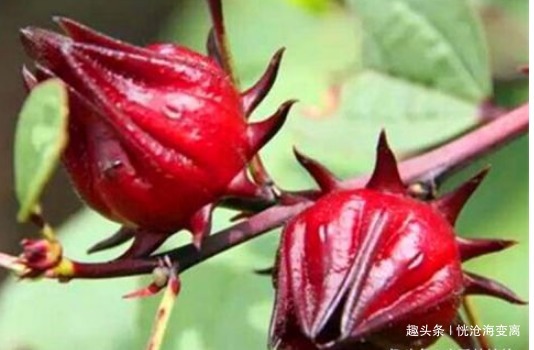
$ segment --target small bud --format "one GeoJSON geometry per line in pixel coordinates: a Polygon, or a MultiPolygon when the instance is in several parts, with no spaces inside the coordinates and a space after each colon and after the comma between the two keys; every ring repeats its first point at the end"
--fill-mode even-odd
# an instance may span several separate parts
{"type": "Polygon", "coordinates": [[[24,239],[21,243],[23,248],[23,252],[20,257],[21,261],[30,269],[34,271],[46,271],[56,266],[61,262],[62,256],[62,247],[58,242],[45,239],[24,239]]]}

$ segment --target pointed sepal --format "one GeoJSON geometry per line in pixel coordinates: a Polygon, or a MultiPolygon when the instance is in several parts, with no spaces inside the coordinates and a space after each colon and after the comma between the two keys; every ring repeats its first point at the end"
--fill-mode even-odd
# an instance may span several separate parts
{"type": "Polygon", "coordinates": [[[37,79],[29,69],[24,65],[22,69],[22,74],[23,80],[25,87],[28,92],[32,89],[38,84],[38,80],[37,79]]]}
{"type": "Polygon", "coordinates": [[[481,171],[476,175],[456,189],[431,203],[436,209],[444,215],[447,220],[453,225],[454,225],[462,209],[471,196],[481,183],[489,171],[489,166],[481,171]]]}
{"type": "Polygon", "coordinates": [[[272,266],[270,267],[257,269],[253,270],[254,274],[261,276],[267,276],[272,277],[276,270],[274,266],[272,266]]]}
{"type": "Polygon", "coordinates": [[[42,81],[48,79],[57,77],[55,74],[45,67],[37,63],[35,65],[36,70],[35,71],[35,77],[37,81],[42,81]]]}
{"type": "Polygon", "coordinates": [[[222,55],[215,36],[214,30],[215,29],[211,28],[208,34],[206,44],[206,49],[209,57],[213,59],[219,66],[219,67],[223,68],[223,62],[222,55]]]}
{"type": "Polygon", "coordinates": [[[246,170],[243,170],[238,173],[230,183],[227,188],[227,195],[231,196],[242,197],[256,197],[263,194],[263,191],[261,187],[251,181],[248,176],[246,170]]]}
{"type": "Polygon", "coordinates": [[[74,41],[98,46],[102,46],[111,49],[129,52],[130,53],[147,53],[146,49],[129,44],[98,32],[82,24],[66,17],[56,16],[53,19],[64,31],[70,38],[74,39],[74,41]]]}
{"type": "Polygon", "coordinates": [[[206,237],[210,234],[211,228],[212,214],[214,206],[212,203],[206,205],[199,210],[192,216],[189,224],[189,228],[192,233],[193,237],[193,243],[195,247],[199,250],[201,249],[201,246],[204,239],[206,237]]]}
{"type": "Polygon", "coordinates": [[[123,260],[147,257],[159,248],[166,240],[172,233],[164,232],[166,233],[160,232],[148,231],[140,229],[128,228],[124,228],[124,230],[128,230],[134,238],[133,242],[129,249],[116,260],[123,260]]]}
{"type": "Polygon", "coordinates": [[[264,99],[272,87],[276,79],[280,66],[281,61],[285,48],[281,48],[272,57],[266,70],[260,79],[251,87],[242,94],[242,102],[244,111],[247,116],[250,116],[255,109],[264,99]]]}
{"type": "Polygon", "coordinates": [[[249,124],[247,132],[252,153],[253,155],[262,148],[281,128],[287,119],[288,114],[291,108],[296,101],[297,100],[288,100],[280,106],[278,110],[269,118],[260,122],[249,124]]]}
{"type": "Polygon", "coordinates": [[[395,157],[390,147],[389,147],[385,132],[382,131],[379,138],[375,167],[370,179],[366,186],[366,188],[389,192],[396,193],[405,193],[406,190],[399,173],[395,157]]]}
{"type": "Polygon", "coordinates": [[[134,238],[134,232],[130,229],[123,227],[116,232],[116,233],[109,237],[95,244],[87,250],[87,254],[91,254],[113,248],[123,244],[134,238]]]}
{"type": "Polygon", "coordinates": [[[146,298],[158,294],[162,289],[163,288],[159,286],[153,282],[147,286],[142,288],[123,295],[122,299],[137,299],[146,298]]]}
{"type": "Polygon", "coordinates": [[[294,148],[293,150],[296,157],[299,163],[303,166],[316,182],[319,186],[323,193],[327,193],[331,192],[340,187],[340,182],[334,174],[332,173],[324,166],[317,161],[311,158],[306,156],[294,148]]]}
{"type": "Polygon", "coordinates": [[[523,305],[527,303],[524,301],[512,291],[508,288],[500,283],[495,281],[472,273],[464,272],[464,284],[465,288],[464,295],[483,295],[492,296],[509,302],[515,304],[519,304],[523,305]]]}
{"type": "Polygon", "coordinates": [[[509,240],[489,239],[467,239],[459,237],[456,237],[456,242],[460,253],[461,259],[464,262],[477,257],[484,255],[489,254],[503,250],[508,248],[516,244],[517,242],[509,240]]]}
{"type": "Polygon", "coordinates": [[[239,212],[230,218],[229,221],[233,223],[238,221],[247,219],[254,215],[254,212],[250,211],[243,211],[239,212]]]}

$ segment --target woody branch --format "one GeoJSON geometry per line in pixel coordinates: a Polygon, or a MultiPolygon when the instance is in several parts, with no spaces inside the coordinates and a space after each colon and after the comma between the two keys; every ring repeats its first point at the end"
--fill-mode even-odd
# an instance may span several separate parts
{"type": "MultiPolygon", "coordinates": [[[[312,203],[306,197],[302,197],[292,205],[277,204],[258,213],[243,221],[212,235],[205,240],[202,250],[198,251],[192,244],[188,245],[146,258],[126,260],[115,260],[110,262],[89,264],[74,262],[74,274],[68,278],[88,279],[122,277],[151,273],[162,257],[167,256],[179,267],[182,272],[216,255],[281,226],[312,203]]],[[[442,146],[418,156],[403,161],[398,165],[403,180],[407,183],[412,183],[418,181],[426,181],[451,174],[477,159],[502,146],[528,132],[528,103],[442,146]]],[[[343,181],[344,187],[349,188],[360,188],[368,181],[368,174],[343,181]]]]}

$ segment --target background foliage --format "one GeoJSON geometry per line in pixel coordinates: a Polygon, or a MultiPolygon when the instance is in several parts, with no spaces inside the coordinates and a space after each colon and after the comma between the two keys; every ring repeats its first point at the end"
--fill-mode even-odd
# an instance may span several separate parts
{"type": "MultiPolygon", "coordinates": [[[[278,182],[285,188],[303,188],[312,184],[294,160],[291,149],[293,145],[330,166],[335,172],[344,177],[366,171],[371,167],[378,130],[385,126],[394,149],[401,157],[450,138],[464,131],[480,119],[481,103],[492,97],[502,105],[513,106],[526,100],[527,84],[514,73],[514,66],[527,61],[526,48],[521,45],[528,1],[404,0],[347,0],[343,6],[340,1],[278,0],[265,1],[225,0],[229,36],[243,87],[249,86],[260,75],[273,52],[281,46],[288,47],[279,78],[272,93],[256,114],[256,119],[268,115],[285,99],[295,97],[301,100],[286,128],[265,150],[266,163],[278,182]],[[332,103],[335,90],[339,92],[338,106],[332,103]]],[[[120,296],[146,282],[139,278],[91,282],[77,281],[64,285],[51,281],[32,283],[8,281],[0,292],[0,349],[6,349],[88,349],[142,349],[147,339],[158,300],[123,301],[120,296]]],[[[215,258],[183,275],[183,290],[175,308],[165,349],[261,349],[265,346],[273,293],[270,279],[253,275],[252,270],[272,265],[279,233],[272,233],[215,258]]],[[[525,298],[528,293],[527,275],[528,247],[528,138],[523,138],[447,182],[448,188],[481,165],[489,162],[494,166],[491,174],[466,209],[460,221],[459,232],[464,236],[505,237],[518,240],[521,244],[511,250],[468,263],[469,270],[501,280],[525,298]]],[[[83,250],[112,231],[115,226],[85,209],[62,226],[62,235],[68,256],[79,260],[101,260],[115,256],[117,251],[87,258],[83,250]]],[[[208,14],[202,1],[187,1],[177,5],[171,20],[161,28],[161,39],[172,39],[202,51],[208,27],[208,14]]],[[[528,310],[488,298],[475,298],[484,325],[521,325],[521,337],[493,338],[495,346],[522,349],[527,347],[528,310]]],[[[230,213],[218,211],[215,228],[223,228],[230,213]]],[[[181,244],[189,238],[184,235],[168,244],[181,244]]],[[[448,348],[449,340],[442,340],[435,348],[448,348]]]]}

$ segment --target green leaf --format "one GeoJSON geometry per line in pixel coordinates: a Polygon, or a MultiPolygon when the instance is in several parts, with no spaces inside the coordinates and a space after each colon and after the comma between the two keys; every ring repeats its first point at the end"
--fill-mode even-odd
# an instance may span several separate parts
{"type": "Polygon", "coordinates": [[[491,93],[489,66],[486,44],[479,21],[467,0],[372,0],[349,0],[362,21],[362,27],[364,35],[363,50],[364,66],[419,83],[476,103],[481,101],[491,93]]]}
{"type": "MultiPolygon", "coordinates": [[[[359,64],[358,44],[360,40],[359,33],[354,30],[355,26],[353,17],[348,13],[337,8],[320,16],[315,16],[289,4],[286,0],[259,1],[236,0],[225,2],[228,36],[243,89],[252,85],[261,75],[267,66],[269,59],[279,47],[286,47],[285,53],[277,80],[272,90],[252,117],[257,120],[265,118],[274,112],[283,101],[292,98],[298,99],[299,103],[293,108],[288,121],[282,131],[261,151],[266,163],[275,180],[285,188],[301,188],[309,179],[296,163],[292,150],[293,145],[299,146],[309,140],[304,140],[300,137],[302,123],[309,123],[312,129],[320,131],[320,126],[312,122],[303,115],[302,111],[306,106],[317,104],[324,92],[330,87],[334,73],[359,64]]],[[[203,7],[185,3],[189,6],[181,7],[173,21],[165,28],[163,36],[202,51],[204,50],[204,41],[209,28],[208,18],[203,7]]],[[[338,156],[332,149],[328,157],[320,158],[325,161],[338,156]]]]}
{"type": "Polygon", "coordinates": [[[449,137],[472,126],[476,121],[477,107],[472,104],[438,90],[431,89],[404,79],[394,77],[373,71],[364,71],[346,83],[342,91],[341,100],[347,102],[341,104],[335,116],[318,119],[301,120],[295,128],[299,143],[304,151],[326,162],[331,167],[335,168],[340,174],[348,175],[371,169],[374,162],[375,153],[374,149],[380,129],[385,129],[395,152],[399,156],[407,152],[414,152],[422,148],[434,145],[445,137],[449,137]]]}
{"type": "Polygon", "coordinates": [[[529,0],[471,0],[472,4],[476,6],[488,6],[489,10],[502,9],[513,14],[518,17],[518,19],[527,23],[528,25],[529,9],[529,0]]]}
{"type": "Polygon", "coordinates": [[[522,0],[518,1],[504,0],[479,0],[474,3],[475,7],[480,15],[483,23],[488,43],[489,53],[493,78],[498,82],[508,82],[516,79],[522,75],[517,68],[528,64],[529,46],[528,42],[529,40],[528,1],[522,0]]]}
{"type": "MultiPolygon", "coordinates": [[[[480,33],[478,21],[466,1],[454,0],[444,5],[442,0],[437,0],[442,6],[423,4],[418,9],[426,24],[419,29],[422,34],[409,37],[405,47],[399,43],[392,46],[383,45],[386,53],[396,58],[394,71],[371,60],[369,44],[379,48],[382,42],[371,42],[367,34],[372,29],[383,24],[382,13],[390,13],[399,1],[378,1],[362,0],[356,3],[356,11],[362,20],[361,26],[348,14],[342,10],[331,11],[319,17],[309,15],[279,0],[261,4],[236,0],[227,4],[226,9],[230,42],[243,86],[250,86],[262,72],[270,55],[281,46],[287,46],[279,77],[270,95],[255,114],[255,118],[268,115],[285,99],[296,98],[300,101],[293,110],[285,127],[262,152],[267,164],[275,179],[285,187],[301,187],[306,176],[295,167],[291,147],[296,146],[304,152],[322,161],[343,177],[371,168],[378,131],[385,128],[398,154],[413,152],[446,140],[470,128],[478,121],[479,103],[491,90],[484,38],[480,33]],[[321,99],[335,83],[340,86],[341,96],[337,109],[320,120],[309,118],[305,111],[311,106],[319,106],[321,99]],[[438,31],[445,33],[430,43],[425,39],[438,31]],[[431,56],[444,51],[444,61],[431,56]],[[472,91],[471,98],[464,97],[463,91],[472,91]],[[425,79],[436,80],[425,84],[425,79]],[[381,3],[384,8],[375,8],[381,3]]],[[[200,6],[183,10],[177,20],[166,32],[174,32],[179,28],[177,41],[202,49],[202,43],[209,26],[200,6]]]]}
{"type": "Polygon", "coordinates": [[[335,0],[288,0],[290,4],[291,3],[297,5],[313,13],[315,13],[320,14],[325,12],[330,8],[334,1],[335,0]]]}
{"type": "Polygon", "coordinates": [[[384,129],[391,140],[396,154],[400,156],[436,145],[465,131],[477,123],[480,103],[488,97],[491,91],[487,50],[478,19],[466,0],[353,0],[349,2],[361,21],[359,29],[363,37],[360,44],[361,68],[348,71],[338,79],[339,100],[336,108],[324,114],[322,119],[303,118],[293,123],[297,143],[304,152],[323,161],[341,175],[345,176],[370,169],[373,162],[375,146],[379,130],[384,129]]]}
{"type": "Polygon", "coordinates": [[[24,104],[19,117],[15,138],[15,171],[16,193],[20,206],[18,217],[18,221],[26,221],[31,213],[35,210],[45,186],[52,175],[59,161],[61,154],[67,143],[68,101],[67,92],[63,83],[58,79],[52,79],[40,84],[33,89],[24,104]]]}

